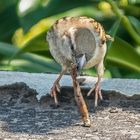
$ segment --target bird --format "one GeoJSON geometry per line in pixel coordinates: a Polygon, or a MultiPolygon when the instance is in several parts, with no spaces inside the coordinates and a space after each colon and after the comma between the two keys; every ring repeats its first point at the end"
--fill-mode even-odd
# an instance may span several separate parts
{"type": "Polygon", "coordinates": [[[60,92],[60,85],[59,83],[62,77],[66,72],[70,73],[72,78],[75,96],[76,101],[79,109],[81,113],[83,122],[83,125],[88,127],[92,125],[91,124],[87,107],[83,97],[81,91],[77,78],[78,73],[83,69],[87,69],[93,67],[95,67],[97,72],[97,77],[98,75],[97,81],[90,90],[87,94],[87,96],[90,96],[90,94],[95,93],[95,99],[94,104],[96,108],[99,99],[102,100],[102,95],[100,86],[101,78],[103,77],[104,73],[104,60],[107,49],[107,46],[106,41],[110,40],[113,41],[113,39],[110,35],[106,34],[104,29],[102,25],[94,19],[89,17],[83,16],[79,16],[77,17],[64,17],[57,20],[56,21],[50,28],[47,33],[47,38],[46,36],[49,46],[49,48],[50,52],[55,60],[61,65],[62,69],[59,76],[58,77],[55,81],[51,89],[51,96],[54,97],[54,101],[56,106],[60,105],[59,104],[57,97],[57,93],[60,92]]]}

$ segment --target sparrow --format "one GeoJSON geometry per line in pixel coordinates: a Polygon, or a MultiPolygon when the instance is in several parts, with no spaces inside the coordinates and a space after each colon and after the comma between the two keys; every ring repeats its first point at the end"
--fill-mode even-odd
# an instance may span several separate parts
{"type": "Polygon", "coordinates": [[[95,100],[94,104],[96,108],[98,100],[98,99],[103,100],[100,87],[100,83],[102,76],[103,78],[104,70],[104,63],[103,65],[105,54],[106,54],[107,46],[106,41],[109,40],[113,40],[113,39],[110,35],[106,34],[103,27],[100,23],[93,19],[88,17],[81,16],[79,17],[64,17],[56,21],[48,31],[47,34],[47,40],[49,44],[49,48],[50,52],[56,61],[62,66],[62,70],[60,74],[54,83],[51,89],[51,96],[54,97],[54,101],[56,106],[58,106],[59,105],[57,97],[57,93],[60,92],[60,86],[59,82],[62,77],[66,72],[70,72],[72,78],[75,96],[76,101],[82,116],[82,118],[84,125],[88,127],[91,126],[88,110],[85,102],[81,93],[81,90],[78,82],[76,78],[77,77],[77,73],[82,69],[87,69],[93,67],[95,67],[97,71],[98,79],[96,83],[90,90],[87,94],[88,97],[91,93],[95,93],[95,100]]]}

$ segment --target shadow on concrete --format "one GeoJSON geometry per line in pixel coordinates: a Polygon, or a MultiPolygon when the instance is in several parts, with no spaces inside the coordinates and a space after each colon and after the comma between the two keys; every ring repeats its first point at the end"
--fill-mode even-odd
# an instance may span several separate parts
{"type": "MultiPolygon", "coordinates": [[[[22,83],[16,83],[11,85],[7,85],[0,87],[0,126],[3,131],[6,131],[16,133],[17,133],[40,134],[38,135],[54,133],[53,132],[52,130],[56,129],[55,130],[76,125],[82,125],[78,123],[82,120],[81,119],[80,114],[78,113],[76,104],[74,99],[73,88],[71,87],[62,87],[61,90],[61,94],[59,94],[60,107],[58,108],[53,108],[53,99],[48,95],[41,98],[40,102],[38,102],[36,97],[37,93],[35,90],[29,88],[26,84],[22,83]]],[[[140,114],[140,96],[136,95],[135,95],[131,97],[127,97],[119,93],[117,93],[113,91],[102,91],[104,100],[100,102],[98,107],[96,111],[101,110],[103,110],[108,107],[112,107],[112,110],[115,110],[115,107],[120,108],[124,110],[130,110],[135,111],[140,114]]],[[[93,105],[94,103],[94,97],[93,95],[88,98],[87,99],[86,95],[89,90],[88,88],[82,88],[82,93],[84,97],[86,100],[90,113],[94,113],[95,112],[93,105]]]]}

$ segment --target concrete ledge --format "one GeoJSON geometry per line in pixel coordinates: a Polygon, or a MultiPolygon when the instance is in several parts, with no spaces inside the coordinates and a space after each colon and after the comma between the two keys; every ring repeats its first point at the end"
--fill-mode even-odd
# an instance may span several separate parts
{"type": "MultiPolygon", "coordinates": [[[[39,101],[42,96],[44,96],[50,93],[50,89],[51,89],[53,83],[57,77],[59,75],[55,74],[36,73],[17,72],[5,71],[0,71],[0,86],[5,85],[12,84],[18,82],[22,82],[26,83],[29,87],[34,89],[36,90],[38,94],[37,97],[39,101]]],[[[138,79],[121,79],[117,78],[115,79],[102,79],[102,84],[101,88],[104,90],[109,91],[113,91],[118,92],[127,96],[140,95],[140,80],[138,79]]],[[[85,79],[83,83],[82,82],[82,87],[89,88],[94,85],[94,84],[97,80],[98,79],[93,77],[87,76],[82,76],[78,78],[82,78],[85,79]]],[[[72,86],[72,84],[71,77],[68,75],[64,75],[60,83],[61,83],[62,86],[72,86]]]]}
{"type": "Polygon", "coordinates": [[[16,72],[4,71],[0,71],[0,140],[67,140],[121,140],[140,140],[140,80],[134,79],[103,79],[102,81],[103,97],[104,99],[95,110],[93,106],[93,96],[90,98],[86,98],[86,95],[90,87],[95,83],[97,79],[92,77],[81,77],[85,79],[81,86],[82,86],[82,93],[84,97],[87,104],[90,115],[92,126],[89,128],[82,127],[81,117],[78,111],[75,103],[71,79],[70,76],[66,75],[63,78],[61,82],[62,86],[61,90],[61,94],[58,94],[58,98],[60,102],[60,107],[56,109],[52,107],[53,101],[49,94],[51,86],[56,78],[57,74],[32,73],[16,72]]]}

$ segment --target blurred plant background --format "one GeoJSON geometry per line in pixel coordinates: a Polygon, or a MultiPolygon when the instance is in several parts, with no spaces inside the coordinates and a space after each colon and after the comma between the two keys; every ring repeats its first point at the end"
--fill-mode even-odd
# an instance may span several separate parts
{"type": "MultiPolygon", "coordinates": [[[[135,78],[140,78],[140,0],[74,0],[10,0],[1,0],[0,3],[0,70],[11,70],[33,72],[45,72],[58,73],[61,69],[59,65],[54,61],[49,51],[47,42],[46,41],[46,33],[50,26],[58,19],[65,16],[86,16],[91,17],[102,23],[104,27],[106,32],[113,36],[115,40],[114,43],[108,42],[108,50],[105,61],[105,77],[135,78]]],[[[92,75],[96,75],[94,68],[87,70],[82,71],[85,74],[92,75]]]]}

